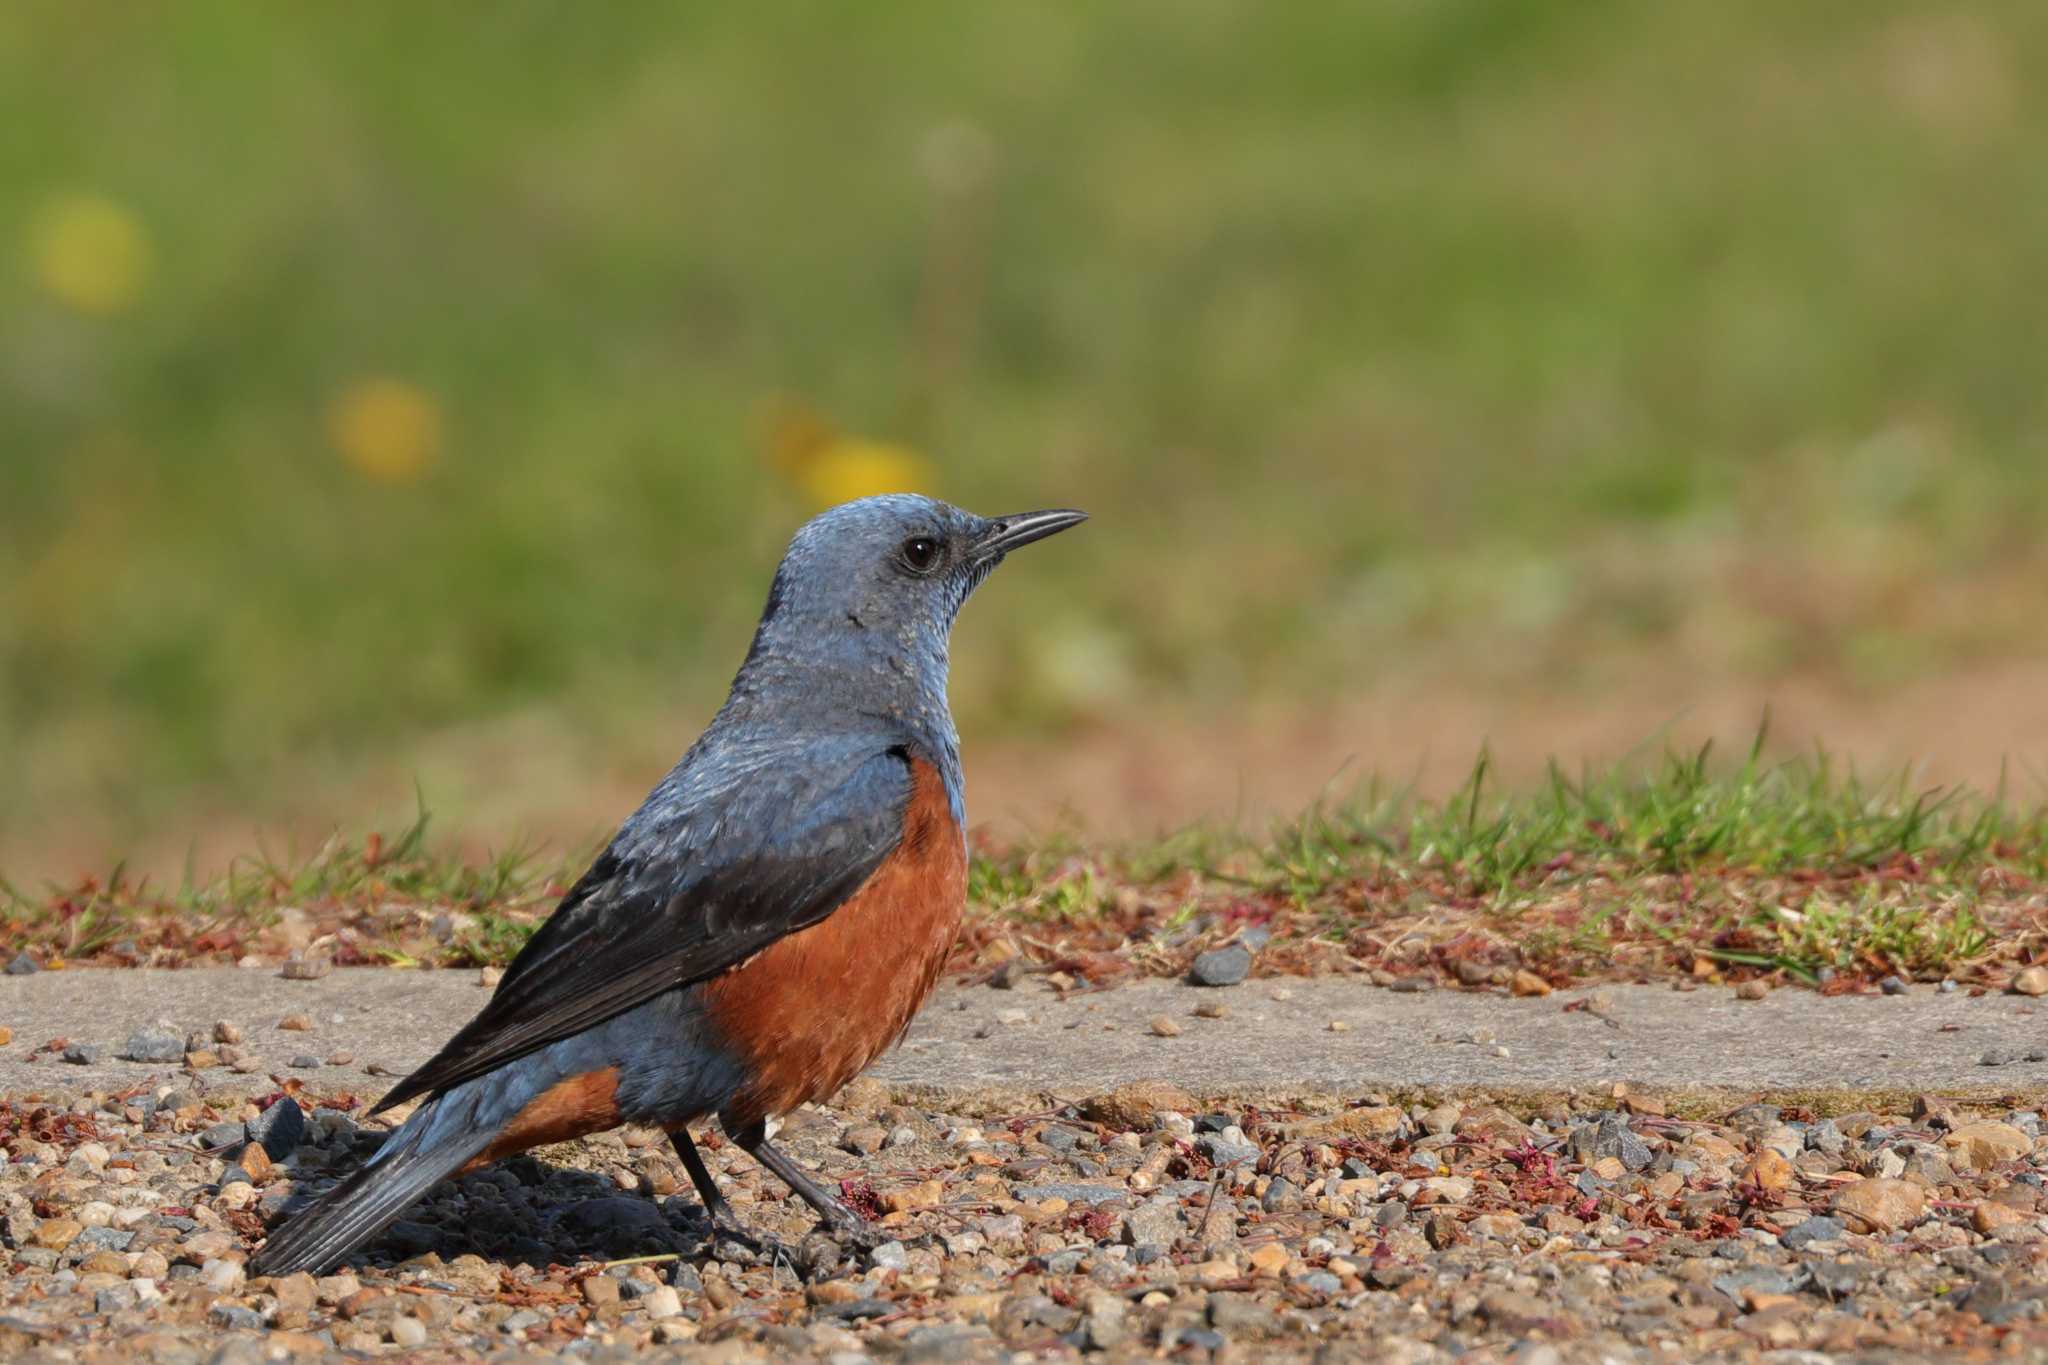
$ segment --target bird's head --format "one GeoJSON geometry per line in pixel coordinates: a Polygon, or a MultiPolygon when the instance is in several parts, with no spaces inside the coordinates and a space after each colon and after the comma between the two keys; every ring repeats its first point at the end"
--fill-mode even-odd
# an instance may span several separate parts
{"type": "Polygon", "coordinates": [[[935,688],[943,701],[948,633],[962,603],[1010,551],[1076,525],[1086,518],[1080,511],[1057,509],[985,518],[921,495],[891,494],[858,499],[820,513],[796,533],[778,569],[739,686],[752,679],[780,691],[792,686],[872,688],[877,702],[906,683],[924,694],[935,688]]]}

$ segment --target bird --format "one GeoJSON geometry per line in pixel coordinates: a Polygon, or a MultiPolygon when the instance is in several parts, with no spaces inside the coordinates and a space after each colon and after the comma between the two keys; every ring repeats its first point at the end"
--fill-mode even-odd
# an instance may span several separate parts
{"type": "Polygon", "coordinates": [[[771,1119],[835,1093],[898,1040],[935,985],[957,935],[967,884],[963,771],[947,693],[950,630],[963,603],[1010,552],[1081,523],[1085,513],[1057,508],[986,519],[922,494],[864,497],[823,511],[796,531],[775,573],[751,644],[720,710],[518,952],[480,1012],[370,1111],[421,1101],[360,1168],[273,1230],[248,1264],[251,1274],[322,1273],[367,1243],[437,1182],[532,1148],[634,1123],[664,1128],[716,1231],[759,1246],[717,1189],[689,1129],[713,1117],[731,1141],[803,1199],[838,1243],[871,1244],[868,1221],[768,1141],[771,1119]]]}

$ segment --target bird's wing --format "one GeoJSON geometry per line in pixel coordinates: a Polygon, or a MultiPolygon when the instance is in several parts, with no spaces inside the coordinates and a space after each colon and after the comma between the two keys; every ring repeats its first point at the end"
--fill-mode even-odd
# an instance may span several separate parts
{"type": "Polygon", "coordinates": [[[856,892],[899,843],[913,784],[909,754],[902,746],[873,740],[820,746],[762,746],[748,752],[694,752],[655,792],[517,955],[485,1008],[431,1060],[388,1093],[372,1113],[421,1094],[439,1092],[625,1012],[668,990],[713,976],[786,935],[824,918],[856,892]]]}

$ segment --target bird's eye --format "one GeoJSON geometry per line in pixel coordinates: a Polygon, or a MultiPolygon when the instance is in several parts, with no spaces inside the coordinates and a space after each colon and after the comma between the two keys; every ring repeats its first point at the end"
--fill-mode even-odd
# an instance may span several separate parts
{"type": "Polygon", "coordinates": [[[905,565],[914,571],[921,573],[930,570],[938,560],[940,547],[938,541],[932,537],[918,536],[909,539],[901,546],[900,555],[905,565]]]}

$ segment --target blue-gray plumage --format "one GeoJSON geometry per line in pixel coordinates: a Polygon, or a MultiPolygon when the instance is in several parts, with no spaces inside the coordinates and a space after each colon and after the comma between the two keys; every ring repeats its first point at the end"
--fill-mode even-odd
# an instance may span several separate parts
{"type": "Polygon", "coordinates": [[[862,1236],[858,1217],[766,1142],[766,1120],[801,1103],[829,1096],[897,1038],[934,983],[956,932],[965,888],[964,804],[957,738],[946,699],[948,633],[961,605],[1008,551],[1079,523],[1084,514],[1063,509],[987,519],[923,496],[893,495],[845,503],[800,529],[778,569],[759,626],[723,708],[514,960],[485,1009],[377,1107],[427,1098],[366,1165],[271,1235],[250,1265],[260,1275],[323,1269],[365,1242],[440,1178],[533,1146],[636,1121],[665,1127],[715,1223],[738,1231],[685,1126],[714,1113],[737,1143],[790,1185],[843,1235],[862,1236]]]}

